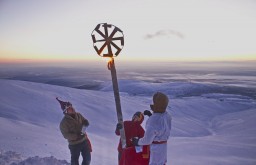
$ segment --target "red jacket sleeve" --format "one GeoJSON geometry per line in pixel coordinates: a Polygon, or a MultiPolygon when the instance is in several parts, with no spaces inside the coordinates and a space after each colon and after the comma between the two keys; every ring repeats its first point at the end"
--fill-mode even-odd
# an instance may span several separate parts
{"type": "Polygon", "coordinates": [[[143,128],[140,124],[141,123],[135,123],[137,124],[136,128],[137,126],[137,135],[140,139],[141,138],[143,137],[145,132],[143,128]]]}

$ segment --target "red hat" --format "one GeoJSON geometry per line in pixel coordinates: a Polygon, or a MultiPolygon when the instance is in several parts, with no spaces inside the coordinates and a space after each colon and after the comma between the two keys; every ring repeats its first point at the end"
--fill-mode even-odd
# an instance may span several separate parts
{"type": "Polygon", "coordinates": [[[58,97],[56,97],[56,99],[60,104],[61,108],[63,111],[64,112],[65,112],[67,108],[72,107],[72,104],[69,102],[65,102],[58,99],[58,97]]]}

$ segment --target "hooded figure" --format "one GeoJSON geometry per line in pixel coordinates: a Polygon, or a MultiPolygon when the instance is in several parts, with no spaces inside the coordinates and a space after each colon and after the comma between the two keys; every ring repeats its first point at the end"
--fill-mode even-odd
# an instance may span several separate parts
{"type": "Polygon", "coordinates": [[[62,101],[57,98],[56,98],[58,102],[59,102],[64,115],[59,127],[63,136],[68,142],[71,155],[71,165],[79,165],[79,160],[80,152],[83,158],[82,165],[89,165],[91,160],[91,144],[85,132],[82,131],[83,127],[85,127],[89,126],[89,124],[88,120],[83,117],[80,113],[76,112],[71,103],[62,101]]]}
{"type": "Polygon", "coordinates": [[[168,97],[164,94],[160,92],[158,92],[154,94],[153,97],[153,105],[151,105],[151,109],[156,113],[163,113],[165,112],[168,105],[169,101],[168,97]]]}
{"type": "Polygon", "coordinates": [[[171,128],[171,115],[166,111],[169,101],[168,97],[164,94],[160,92],[158,92],[153,95],[153,104],[151,105],[150,106],[153,111],[153,113],[149,118],[146,123],[146,127],[144,137],[137,139],[133,138],[133,144],[137,146],[140,145],[150,145],[150,158],[149,165],[166,165],[167,161],[167,140],[169,139],[171,128]]]}
{"type": "MultiPolygon", "coordinates": [[[[136,137],[140,138],[144,136],[144,130],[141,125],[144,119],[144,117],[143,113],[139,112],[137,112],[133,115],[132,120],[128,121],[124,121],[124,129],[126,137],[126,148],[132,147],[133,145],[132,141],[131,139],[135,137],[136,137]]],[[[123,150],[122,147],[121,143],[121,139],[120,139],[118,147],[118,155],[119,165],[120,163],[120,162],[123,150]]],[[[115,130],[116,135],[120,136],[120,129],[122,129],[122,126],[119,122],[116,127],[116,132],[115,130]]]]}

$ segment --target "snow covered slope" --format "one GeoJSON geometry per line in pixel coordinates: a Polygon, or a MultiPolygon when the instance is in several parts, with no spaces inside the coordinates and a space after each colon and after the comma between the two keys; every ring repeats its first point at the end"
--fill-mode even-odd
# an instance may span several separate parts
{"type": "MultiPolygon", "coordinates": [[[[92,159],[91,165],[112,165],[117,164],[117,151],[118,137],[114,134],[115,126],[117,121],[113,93],[110,89],[106,88],[99,91],[83,90],[44,84],[13,80],[0,80],[0,137],[0,150],[9,151],[14,151],[24,156],[15,162],[23,161],[46,161],[44,162],[56,161],[53,165],[57,165],[57,159],[69,161],[70,157],[67,143],[59,131],[59,123],[63,116],[59,105],[55,98],[57,96],[64,100],[72,102],[76,110],[84,115],[89,120],[90,124],[87,130],[88,134],[93,146],[92,159]],[[46,157],[41,158],[35,156],[46,157]]],[[[171,98],[168,111],[173,115],[173,127],[171,137],[168,143],[168,164],[177,165],[203,165],[207,164],[212,165],[252,165],[256,164],[256,101],[247,97],[239,95],[233,95],[210,93],[204,95],[187,97],[173,97],[169,94],[171,98]]],[[[121,99],[122,109],[125,120],[129,120],[134,112],[148,109],[151,99],[151,93],[162,89],[160,85],[144,84],[139,84],[145,89],[150,89],[150,92],[143,95],[131,95],[131,91],[138,91],[137,85],[135,89],[128,80],[122,87],[121,99]]],[[[173,83],[174,89],[176,84],[179,90],[193,89],[193,86],[199,89],[201,85],[203,91],[208,86],[197,84],[185,84],[173,83]]],[[[0,157],[0,161],[1,165],[8,165],[1,160],[6,152],[1,152],[0,157]]]]}

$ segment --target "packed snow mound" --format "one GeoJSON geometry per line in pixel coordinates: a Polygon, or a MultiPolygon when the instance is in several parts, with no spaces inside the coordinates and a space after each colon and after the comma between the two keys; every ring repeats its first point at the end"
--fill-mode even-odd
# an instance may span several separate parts
{"type": "Polygon", "coordinates": [[[52,156],[50,157],[44,157],[42,158],[38,156],[32,157],[27,158],[25,159],[19,154],[15,152],[11,151],[3,151],[1,152],[0,153],[0,165],[71,165],[65,160],[59,160],[52,156]]]}
{"type": "Polygon", "coordinates": [[[10,151],[4,152],[6,151],[0,151],[0,165],[9,165],[13,163],[22,161],[22,156],[19,154],[15,152],[10,151]]]}
{"type": "Polygon", "coordinates": [[[36,157],[32,157],[28,158],[25,160],[18,163],[13,163],[10,165],[71,165],[65,160],[57,160],[56,158],[52,157],[47,157],[41,158],[37,156],[36,157]]]}

